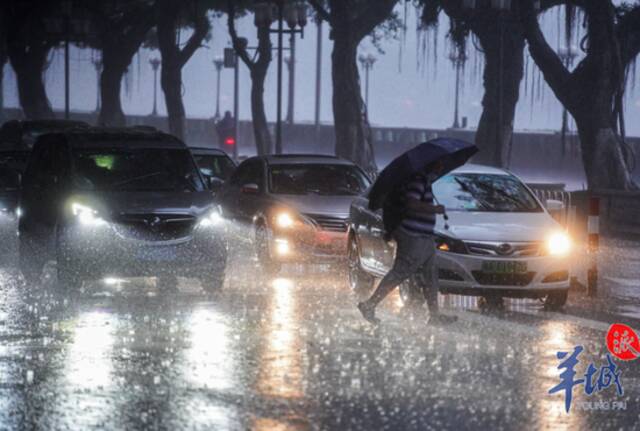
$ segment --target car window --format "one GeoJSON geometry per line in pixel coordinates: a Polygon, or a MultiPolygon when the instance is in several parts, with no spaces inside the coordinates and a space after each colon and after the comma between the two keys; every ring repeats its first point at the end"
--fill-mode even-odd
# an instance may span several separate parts
{"type": "Polygon", "coordinates": [[[291,194],[296,195],[309,194],[332,195],[360,195],[369,187],[370,182],[360,169],[355,166],[332,164],[289,164],[285,165],[272,165],[269,171],[270,191],[275,194],[291,194]]]}
{"type": "Polygon", "coordinates": [[[189,151],[184,149],[141,148],[137,149],[113,149],[106,148],[85,150],[76,149],[73,156],[74,168],[73,180],[76,188],[83,190],[140,191],[181,191],[185,192],[204,191],[205,187],[203,183],[189,151]]]}
{"type": "Polygon", "coordinates": [[[215,177],[225,180],[225,181],[229,179],[235,169],[235,165],[230,158],[224,155],[194,155],[194,159],[199,168],[204,175],[215,177]]]}
{"type": "Polygon", "coordinates": [[[235,173],[232,177],[230,182],[234,185],[239,186],[252,183],[256,184],[262,188],[264,182],[263,179],[263,171],[262,162],[258,160],[252,160],[243,163],[239,166],[235,173]]]}
{"type": "Polygon", "coordinates": [[[435,196],[439,203],[445,206],[447,210],[458,211],[505,212],[539,212],[543,211],[534,196],[518,179],[510,175],[500,174],[473,174],[450,174],[443,177],[434,183],[433,190],[435,196]]]}

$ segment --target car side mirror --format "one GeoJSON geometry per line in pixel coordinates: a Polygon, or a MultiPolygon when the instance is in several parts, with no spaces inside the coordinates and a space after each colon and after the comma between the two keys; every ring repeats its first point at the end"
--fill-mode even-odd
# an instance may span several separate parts
{"type": "Polygon", "coordinates": [[[242,194],[253,195],[257,195],[259,192],[259,187],[257,184],[253,183],[249,183],[244,185],[241,187],[241,192],[242,194]]]}
{"type": "Polygon", "coordinates": [[[546,201],[546,207],[549,212],[557,212],[562,211],[566,208],[563,202],[558,200],[548,199],[546,201]]]}

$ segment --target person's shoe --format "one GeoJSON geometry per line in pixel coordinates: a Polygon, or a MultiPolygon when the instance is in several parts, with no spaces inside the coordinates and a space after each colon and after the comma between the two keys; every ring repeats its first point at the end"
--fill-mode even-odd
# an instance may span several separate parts
{"type": "Polygon", "coordinates": [[[445,325],[454,323],[458,320],[458,316],[451,316],[438,313],[437,314],[433,314],[429,316],[429,323],[432,324],[441,325],[445,325]]]}
{"type": "Polygon", "coordinates": [[[381,321],[379,319],[375,317],[375,308],[370,306],[365,302],[362,302],[358,303],[357,307],[361,313],[365,320],[369,322],[374,325],[378,325],[381,321]]]}

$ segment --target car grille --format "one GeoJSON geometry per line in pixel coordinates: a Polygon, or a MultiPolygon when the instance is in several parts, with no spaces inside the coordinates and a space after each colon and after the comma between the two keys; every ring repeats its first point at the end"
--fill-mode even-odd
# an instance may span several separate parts
{"type": "Polygon", "coordinates": [[[307,214],[306,216],[310,218],[312,221],[320,230],[334,232],[347,232],[347,221],[343,218],[320,215],[307,214]]]}
{"type": "Polygon", "coordinates": [[[541,251],[541,243],[537,242],[515,242],[511,243],[507,242],[465,242],[470,254],[486,256],[498,256],[521,257],[530,257],[539,256],[541,251]]]}
{"type": "Polygon", "coordinates": [[[189,215],[171,214],[123,214],[114,218],[117,232],[123,237],[142,241],[167,241],[183,239],[190,236],[197,221],[195,217],[189,215]]]}
{"type": "Polygon", "coordinates": [[[506,274],[488,273],[481,271],[472,271],[473,276],[479,284],[484,285],[511,286],[526,286],[532,281],[535,275],[535,272],[530,272],[518,274],[506,274]]]}

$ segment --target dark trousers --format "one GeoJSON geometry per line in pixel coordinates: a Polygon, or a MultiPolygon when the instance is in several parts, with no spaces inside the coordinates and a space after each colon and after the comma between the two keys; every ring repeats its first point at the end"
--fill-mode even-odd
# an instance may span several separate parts
{"type": "Polygon", "coordinates": [[[414,235],[399,227],[391,234],[397,243],[395,260],[392,268],[381,281],[372,296],[368,301],[371,306],[375,307],[395,288],[412,277],[418,286],[422,286],[424,290],[424,295],[431,311],[437,311],[438,276],[435,264],[436,251],[434,238],[430,235],[414,235]]]}

